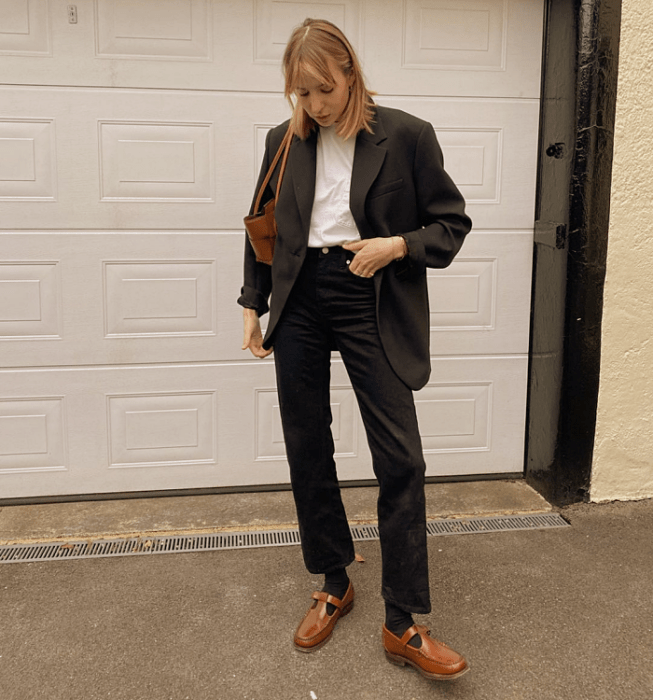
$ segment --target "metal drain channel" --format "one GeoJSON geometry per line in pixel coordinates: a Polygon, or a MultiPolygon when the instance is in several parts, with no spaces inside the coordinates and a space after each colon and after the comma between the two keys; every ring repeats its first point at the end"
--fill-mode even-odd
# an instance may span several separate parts
{"type": "MultiPolygon", "coordinates": [[[[179,553],[283,546],[300,544],[298,529],[192,535],[179,535],[62,542],[16,544],[0,546],[0,563],[21,563],[137,555],[179,553]]],[[[527,515],[493,516],[470,518],[451,518],[427,522],[427,533],[433,536],[484,533],[569,527],[568,523],[558,514],[554,513],[527,515]]],[[[376,540],[380,538],[377,525],[355,525],[350,527],[354,541],[376,540]]]]}

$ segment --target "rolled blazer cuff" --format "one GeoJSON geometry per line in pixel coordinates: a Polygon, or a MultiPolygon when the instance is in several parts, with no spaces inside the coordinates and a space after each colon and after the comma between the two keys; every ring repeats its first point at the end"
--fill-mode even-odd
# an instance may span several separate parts
{"type": "Polygon", "coordinates": [[[237,299],[238,304],[246,308],[255,309],[259,317],[265,315],[269,310],[269,306],[267,298],[260,292],[253,287],[243,286],[241,289],[241,296],[237,299]]]}
{"type": "Polygon", "coordinates": [[[396,275],[400,279],[416,278],[425,273],[426,265],[426,256],[424,243],[420,236],[419,231],[398,234],[405,240],[408,251],[407,255],[403,258],[395,263],[396,267],[396,275]]]}

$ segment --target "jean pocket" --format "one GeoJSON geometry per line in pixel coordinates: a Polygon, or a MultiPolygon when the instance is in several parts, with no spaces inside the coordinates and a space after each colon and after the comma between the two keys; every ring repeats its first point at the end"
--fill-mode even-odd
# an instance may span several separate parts
{"type": "Polygon", "coordinates": [[[374,275],[367,277],[357,274],[351,271],[350,266],[351,261],[346,259],[346,264],[348,275],[349,277],[358,281],[363,282],[369,283],[369,282],[373,281],[374,275]]]}

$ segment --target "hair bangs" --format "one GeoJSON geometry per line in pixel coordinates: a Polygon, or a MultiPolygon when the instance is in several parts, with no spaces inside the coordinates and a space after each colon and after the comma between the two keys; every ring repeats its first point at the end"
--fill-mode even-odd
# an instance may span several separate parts
{"type": "Polygon", "coordinates": [[[354,136],[362,129],[372,132],[374,102],[372,98],[373,93],[367,89],[360,65],[353,49],[345,36],[337,26],[325,20],[306,19],[302,25],[293,31],[283,56],[283,67],[285,79],[284,93],[293,111],[291,122],[293,132],[304,140],[316,126],[315,121],[291,97],[307,78],[317,80],[322,84],[331,86],[336,84],[329,64],[330,59],[348,77],[353,77],[353,82],[350,98],[342,118],[337,127],[337,133],[345,139],[354,136]]]}

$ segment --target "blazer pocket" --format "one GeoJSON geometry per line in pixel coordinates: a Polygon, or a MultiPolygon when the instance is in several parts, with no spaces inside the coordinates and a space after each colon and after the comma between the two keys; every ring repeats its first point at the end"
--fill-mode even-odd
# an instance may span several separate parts
{"type": "Polygon", "coordinates": [[[403,187],[403,178],[385,183],[380,183],[371,188],[368,194],[368,200],[399,190],[403,187]]]}

